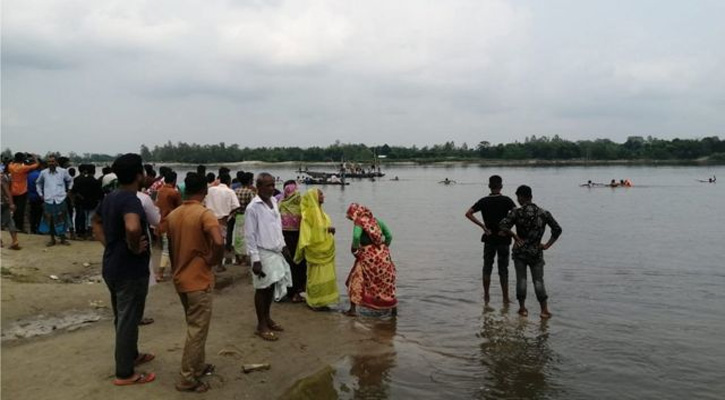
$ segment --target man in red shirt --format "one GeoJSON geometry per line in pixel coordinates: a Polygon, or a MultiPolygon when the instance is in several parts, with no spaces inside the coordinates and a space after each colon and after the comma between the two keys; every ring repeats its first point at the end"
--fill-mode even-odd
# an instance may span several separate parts
{"type": "Polygon", "coordinates": [[[27,201],[28,186],[27,177],[29,172],[37,169],[40,165],[37,160],[37,156],[19,152],[15,154],[14,159],[8,166],[8,170],[11,180],[10,188],[16,210],[13,215],[15,225],[18,231],[23,232],[24,230],[25,209],[27,201]]]}
{"type": "Polygon", "coordinates": [[[181,195],[176,188],[177,174],[172,171],[167,171],[164,177],[164,185],[159,188],[157,192],[157,197],[156,204],[159,209],[161,216],[160,231],[162,246],[162,254],[159,263],[159,269],[156,278],[159,282],[164,280],[164,274],[165,268],[171,265],[171,260],[169,254],[168,236],[166,233],[166,218],[171,212],[182,204],[182,200],[181,195]]]}

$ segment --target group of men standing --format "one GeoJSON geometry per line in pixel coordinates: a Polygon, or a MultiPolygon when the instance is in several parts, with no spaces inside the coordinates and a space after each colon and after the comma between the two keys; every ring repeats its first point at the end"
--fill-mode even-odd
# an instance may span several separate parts
{"type": "MultiPolygon", "coordinates": [[[[263,173],[259,175],[253,198],[247,201],[247,191],[251,190],[246,176],[244,189],[236,194],[229,186],[229,178],[226,173],[211,181],[204,174],[188,173],[183,182],[184,201],[176,207],[176,174],[168,171],[163,173],[166,184],[158,189],[156,204],[161,210],[160,230],[167,238],[165,242],[174,285],[183,308],[187,325],[186,341],[182,357],[180,377],[175,387],[180,391],[205,392],[210,388],[201,378],[214,372],[214,366],[205,362],[205,346],[212,314],[212,292],[215,282],[214,267],[220,265],[224,256],[227,221],[242,210],[237,195],[242,193],[251,210],[242,229],[249,248],[254,276],[255,300],[259,325],[266,329],[281,331],[282,327],[270,318],[270,308],[281,279],[290,277],[289,266],[286,261],[281,221],[274,195],[275,177],[263,173]]],[[[137,194],[146,178],[140,155],[130,153],[120,156],[113,164],[112,169],[118,180],[118,188],[103,199],[93,219],[94,234],[104,246],[103,277],[110,292],[116,333],[115,351],[116,369],[114,385],[123,386],[153,382],[157,376],[151,372],[139,373],[135,368],[154,359],[155,355],[138,351],[139,325],[143,316],[150,275],[149,263],[150,254],[149,219],[137,194]]]]}
{"type": "Polygon", "coordinates": [[[550,318],[552,315],[548,308],[547,295],[543,280],[545,260],[542,253],[551,247],[562,233],[561,227],[550,213],[532,202],[533,196],[531,188],[526,185],[519,186],[515,192],[520,207],[516,208],[514,202],[508,197],[501,194],[503,183],[501,176],[494,175],[489,178],[490,194],[477,201],[465,214],[468,219],[483,229],[482,241],[484,245],[483,282],[485,304],[490,302],[490,287],[494,261],[497,259],[498,270],[504,304],[510,303],[508,284],[508,272],[509,258],[513,258],[516,275],[516,297],[519,303],[518,313],[523,316],[528,316],[528,311],[525,305],[527,288],[527,270],[530,269],[536,295],[541,307],[541,318],[550,318]],[[547,225],[551,231],[551,236],[546,243],[541,242],[547,225]],[[478,212],[482,214],[483,222],[474,215],[478,212]],[[514,242],[512,254],[510,250],[512,238],[514,242]],[[516,231],[511,230],[516,225],[516,231]]]}

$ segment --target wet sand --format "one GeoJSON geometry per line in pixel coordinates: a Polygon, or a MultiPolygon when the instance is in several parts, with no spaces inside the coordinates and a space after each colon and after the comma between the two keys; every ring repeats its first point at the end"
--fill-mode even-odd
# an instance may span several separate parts
{"type": "MultiPolygon", "coordinates": [[[[140,350],[154,352],[156,359],[138,370],[156,372],[158,380],[149,384],[130,387],[114,387],[111,383],[114,371],[112,314],[108,307],[110,299],[105,284],[98,280],[102,250],[100,244],[92,242],[74,242],[68,247],[59,246],[45,249],[45,237],[21,235],[22,251],[2,250],[2,393],[5,398],[64,399],[90,398],[163,399],[186,398],[191,396],[174,390],[186,335],[182,308],[172,284],[166,281],[150,289],[146,315],[155,319],[155,323],[140,328],[140,350]]],[[[216,365],[217,373],[207,379],[213,389],[197,398],[251,399],[271,399],[286,395],[298,381],[326,369],[344,357],[355,354],[373,354],[384,348],[363,325],[336,312],[316,313],[299,304],[284,303],[273,305],[273,317],[286,328],[278,342],[265,342],[253,335],[256,322],[250,278],[246,267],[233,266],[226,272],[219,275],[212,320],[207,346],[207,361],[216,365]],[[246,374],[240,370],[244,363],[271,363],[271,370],[246,374]]],[[[297,392],[296,399],[313,395],[297,392]]]]}

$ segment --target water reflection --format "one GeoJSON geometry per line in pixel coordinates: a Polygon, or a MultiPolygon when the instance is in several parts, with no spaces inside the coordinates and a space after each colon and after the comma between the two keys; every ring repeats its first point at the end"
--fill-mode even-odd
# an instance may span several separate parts
{"type": "Polygon", "coordinates": [[[558,392],[556,386],[550,382],[551,374],[556,367],[557,361],[556,356],[549,345],[548,321],[544,320],[536,322],[510,315],[510,311],[506,309],[498,313],[484,310],[480,336],[483,340],[480,346],[480,362],[484,368],[483,383],[477,397],[483,399],[520,398],[532,399],[553,398],[558,392]]]}
{"type": "Polygon", "coordinates": [[[387,399],[392,397],[390,392],[391,372],[396,365],[396,353],[393,342],[397,328],[397,322],[395,318],[377,320],[364,320],[359,322],[365,329],[369,329],[375,342],[375,352],[370,354],[370,348],[360,348],[356,355],[346,357],[337,364],[322,370],[313,375],[299,381],[281,398],[286,399],[309,399],[322,400],[353,399],[387,399]]]}

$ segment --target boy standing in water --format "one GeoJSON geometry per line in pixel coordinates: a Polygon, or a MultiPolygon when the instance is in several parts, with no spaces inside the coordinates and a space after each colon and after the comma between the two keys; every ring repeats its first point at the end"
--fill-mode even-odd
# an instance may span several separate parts
{"type": "Polygon", "coordinates": [[[527,316],[528,312],[525,305],[527,286],[527,266],[531,269],[531,273],[536,295],[541,307],[541,317],[545,319],[552,316],[548,309],[547,302],[548,297],[545,289],[543,277],[545,264],[543,256],[543,251],[551,247],[562,233],[562,229],[552,215],[532,202],[532,191],[529,186],[521,185],[516,190],[517,199],[521,207],[514,209],[500,223],[500,228],[503,234],[508,234],[514,238],[513,260],[516,272],[516,295],[520,305],[518,313],[522,316],[527,316]],[[551,236],[547,243],[541,243],[547,224],[551,231],[551,236]],[[516,233],[510,230],[515,224],[516,233]]]}
{"type": "Polygon", "coordinates": [[[490,298],[489,292],[494,260],[498,256],[498,269],[504,304],[510,303],[508,287],[508,271],[511,237],[499,235],[499,223],[515,206],[514,202],[508,197],[501,194],[502,186],[502,177],[493,174],[489,179],[489,187],[491,194],[477,201],[465,214],[468,219],[483,229],[484,233],[481,240],[484,244],[483,283],[485,304],[489,304],[490,298]],[[483,223],[473,214],[481,212],[483,219],[483,223]]]}

